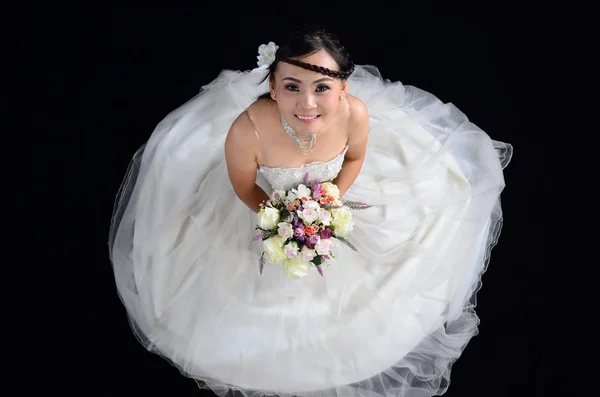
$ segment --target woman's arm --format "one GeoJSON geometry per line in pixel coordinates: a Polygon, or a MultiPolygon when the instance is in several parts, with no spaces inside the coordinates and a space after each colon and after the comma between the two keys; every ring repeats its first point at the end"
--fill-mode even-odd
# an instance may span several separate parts
{"type": "Polygon", "coordinates": [[[225,155],[230,181],[235,192],[239,199],[245,203],[252,211],[258,213],[260,209],[259,204],[270,197],[256,184],[257,162],[257,157],[259,148],[257,138],[247,116],[242,113],[234,122],[229,131],[225,141],[225,155]]]}
{"type": "Polygon", "coordinates": [[[369,117],[367,107],[359,100],[354,98],[351,108],[351,116],[349,125],[348,140],[349,149],[346,153],[343,164],[342,169],[336,178],[333,183],[337,185],[340,191],[342,197],[354,182],[361,170],[365,157],[369,131],[369,117]]]}

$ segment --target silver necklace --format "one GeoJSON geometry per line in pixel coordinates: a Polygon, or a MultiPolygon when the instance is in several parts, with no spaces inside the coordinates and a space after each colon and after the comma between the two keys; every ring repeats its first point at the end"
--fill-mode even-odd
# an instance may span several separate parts
{"type": "Polygon", "coordinates": [[[313,151],[316,140],[316,134],[312,134],[308,136],[304,137],[297,134],[289,125],[282,115],[280,118],[281,124],[284,129],[289,136],[299,152],[304,155],[308,155],[313,151]]]}

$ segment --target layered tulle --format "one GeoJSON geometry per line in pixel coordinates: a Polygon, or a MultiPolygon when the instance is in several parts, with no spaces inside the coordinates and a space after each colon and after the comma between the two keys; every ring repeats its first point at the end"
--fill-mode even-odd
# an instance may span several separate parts
{"type": "MultiPolygon", "coordinates": [[[[277,265],[268,265],[261,277],[257,269],[261,244],[251,244],[256,217],[236,196],[229,183],[222,145],[231,122],[267,88],[263,68],[247,72],[225,71],[194,98],[167,116],[157,127],[145,146],[135,155],[117,199],[109,242],[118,292],[128,312],[134,332],[144,346],[169,360],[185,375],[203,382],[218,395],[259,396],[263,395],[332,396],[428,396],[443,393],[448,386],[451,366],[477,331],[478,319],[474,310],[475,295],[501,229],[502,215],[499,198],[504,185],[503,170],[512,156],[512,146],[494,141],[451,104],[445,104],[423,90],[383,80],[375,67],[360,66],[349,79],[349,92],[362,100],[369,109],[371,124],[367,154],[361,173],[344,198],[370,202],[374,208],[354,213],[355,226],[350,238],[360,253],[339,246],[334,264],[324,270],[323,278],[315,270],[302,280],[288,279],[277,265]]],[[[269,183],[259,174],[258,183],[269,192],[269,183]]]]}

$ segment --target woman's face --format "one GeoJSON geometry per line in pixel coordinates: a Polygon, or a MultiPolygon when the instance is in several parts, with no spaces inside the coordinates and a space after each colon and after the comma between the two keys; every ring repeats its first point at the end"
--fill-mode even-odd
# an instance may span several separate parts
{"type": "MultiPolygon", "coordinates": [[[[317,133],[329,124],[338,109],[341,97],[345,97],[347,89],[347,82],[296,66],[280,61],[274,74],[274,80],[270,84],[271,93],[276,101],[281,114],[292,128],[300,135],[304,135],[317,133]]],[[[326,68],[338,72],[339,67],[333,58],[324,49],[297,60],[326,68]]]]}

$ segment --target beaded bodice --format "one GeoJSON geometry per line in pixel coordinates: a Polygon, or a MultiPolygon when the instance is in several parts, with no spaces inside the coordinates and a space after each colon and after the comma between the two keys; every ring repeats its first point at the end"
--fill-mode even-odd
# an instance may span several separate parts
{"type": "Polygon", "coordinates": [[[273,189],[278,190],[283,190],[295,187],[301,183],[306,173],[309,175],[309,180],[322,182],[331,181],[336,177],[341,170],[345,154],[348,149],[347,145],[342,153],[338,154],[334,159],[324,162],[319,161],[310,163],[299,167],[290,168],[282,167],[277,167],[259,166],[258,170],[267,180],[273,189]]]}

